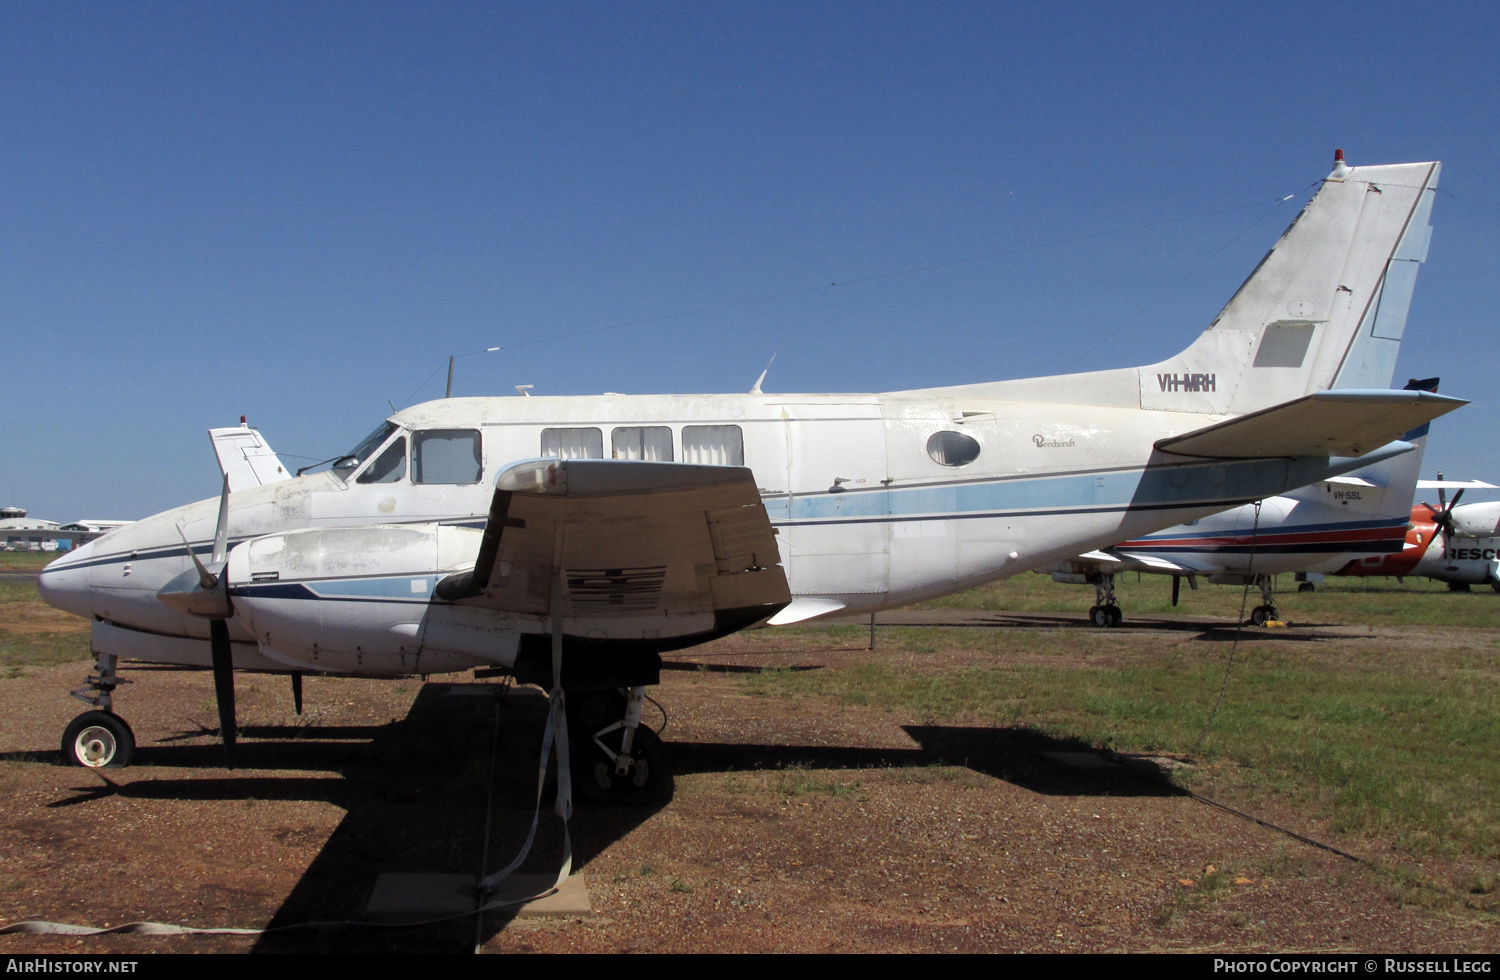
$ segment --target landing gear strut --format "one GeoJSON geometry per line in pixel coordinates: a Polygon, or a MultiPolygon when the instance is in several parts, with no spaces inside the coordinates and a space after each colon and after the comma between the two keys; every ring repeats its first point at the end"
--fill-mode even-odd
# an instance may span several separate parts
{"type": "Polygon", "coordinates": [[[1280,619],[1279,612],[1274,604],[1272,588],[1272,577],[1268,575],[1257,575],[1255,583],[1261,590],[1263,601],[1262,605],[1255,607],[1251,614],[1251,624],[1257,627],[1263,627],[1270,621],[1280,619]]]}
{"type": "Polygon", "coordinates": [[[124,720],[112,712],[112,693],[115,687],[131,682],[118,677],[116,655],[96,653],[95,672],[86,678],[84,686],[71,692],[72,696],[94,707],[75,718],[66,728],[61,743],[62,762],[66,765],[94,768],[122,768],[129,765],[135,748],[133,732],[124,720]]]}
{"type": "Polygon", "coordinates": [[[1102,573],[1097,576],[1095,582],[1097,603],[1089,611],[1090,622],[1095,626],[1101,628],[1114,628],[1123,624],[1123,615],[1116,602],[1114,588],[1114,573],[1102,573]]]}
{"type": "Polygon", "coordinates": [[[639,722],[646,686],[638,685],[625,691],[611,690],[579,693],[569,703],[569,725],[575,789],[580,797],[593,803],[640,804],[664,798],[670,791],[672,781],[659,736],[639,722]]]}

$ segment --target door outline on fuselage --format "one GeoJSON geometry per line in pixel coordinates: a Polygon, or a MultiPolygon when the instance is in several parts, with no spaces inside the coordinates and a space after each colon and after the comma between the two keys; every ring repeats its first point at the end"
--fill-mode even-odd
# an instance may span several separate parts
{"type": "Polygon", "coordinates": [[[786,523],[780,527],[781,551],[794,595],[883,594],[890,590],[890,508],[887,484],[885,418],[879,402],[822,404],[786,403],[776,406],[782,415],[786,442],[787,486],[786,523]]]}

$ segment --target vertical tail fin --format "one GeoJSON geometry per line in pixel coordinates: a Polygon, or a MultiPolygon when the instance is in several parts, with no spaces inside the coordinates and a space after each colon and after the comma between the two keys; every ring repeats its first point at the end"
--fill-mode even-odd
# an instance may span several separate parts
{"type": "Polygon", "coordinates": [[[1252,412],[1327,388],[1389,388],[1418,268],[1425,259],[1430,233],[1429,220],[1440,168],[1437,162],[1349,168],[1339,153],[1333,173],[1198,340],[1173,359],[1138,369],[1142,408],[1221,414],[1252,412]]]}

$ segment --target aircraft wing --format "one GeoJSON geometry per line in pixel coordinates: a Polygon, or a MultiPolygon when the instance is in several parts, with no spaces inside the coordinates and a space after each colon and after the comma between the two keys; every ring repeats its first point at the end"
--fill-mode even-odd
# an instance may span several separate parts
{"type": "Polygon", "coordinates": [[[570,635],[651,639],[742,628],[773,615],[792,600],[775,538],[751,471],[747,468],[644,461],[542,459],[517,463],[500,472],[474,569],[447,576],[436,588],[439,599],[521,614],[550,615],[554,582],[560,578],[562,610],[570,635]]]}
{"type": "Polygon", "coordinates": [[[1324,456],[1359,457],[1400,438],[1406,433],[1461,406],[1468,401],[1423,391],[1351,390],[1322,391],[1180,435],[1157,441],[1156,449],[1179,455],[1216,458],[1320,457],[1324,456]]]}
{"type": "Polygon", "coordinates": [[[1174,555],[1171,560],[1158,555],[1121,548],[1112,548],[1085,553],[1072,561],[1073,565],[1091,561],[1102,572],[1117,573],[1128,571],[1163,574],[1191,575],[1215,573],[1223,570],[1221,565],[1204,561],[1197,557],[1174,555]]]}
{"type": "Polygon", "coordinates": [[[1438,480],[1434,481],[1419,480],[1416,485],[1417,489],[1500,489],[1496,486],[1481,480],[1463,481],[1438,480]]]}

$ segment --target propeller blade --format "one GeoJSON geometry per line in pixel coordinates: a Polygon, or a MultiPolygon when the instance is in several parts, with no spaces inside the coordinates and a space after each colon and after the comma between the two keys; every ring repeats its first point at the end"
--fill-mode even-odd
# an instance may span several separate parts
{"type": "Polygon", "coordinates": [[[218,575],[207,568],[194,552],[186,537],[182,522],[177,522],[175,526],[188,554],[196,569],[202,589],[211,590],[215,588],[218,582],[218,575]]]}
{"type": "Polygon", "coordinates": [[[223,478],[223,485],[213,549],[211,559],[212,563],[222,568],[222,563],[227,559],[227,531],[230,487],[228,475],[225,471],[223,478]]]}
{"type": "Polygon", "coordinates": [[[221,731],[227,767],[232,770],[235,766],[236,717],[232,654],[227,623],[222,619],[215,619],[210,622],[210,634],[214,683],[221,731]]]}

